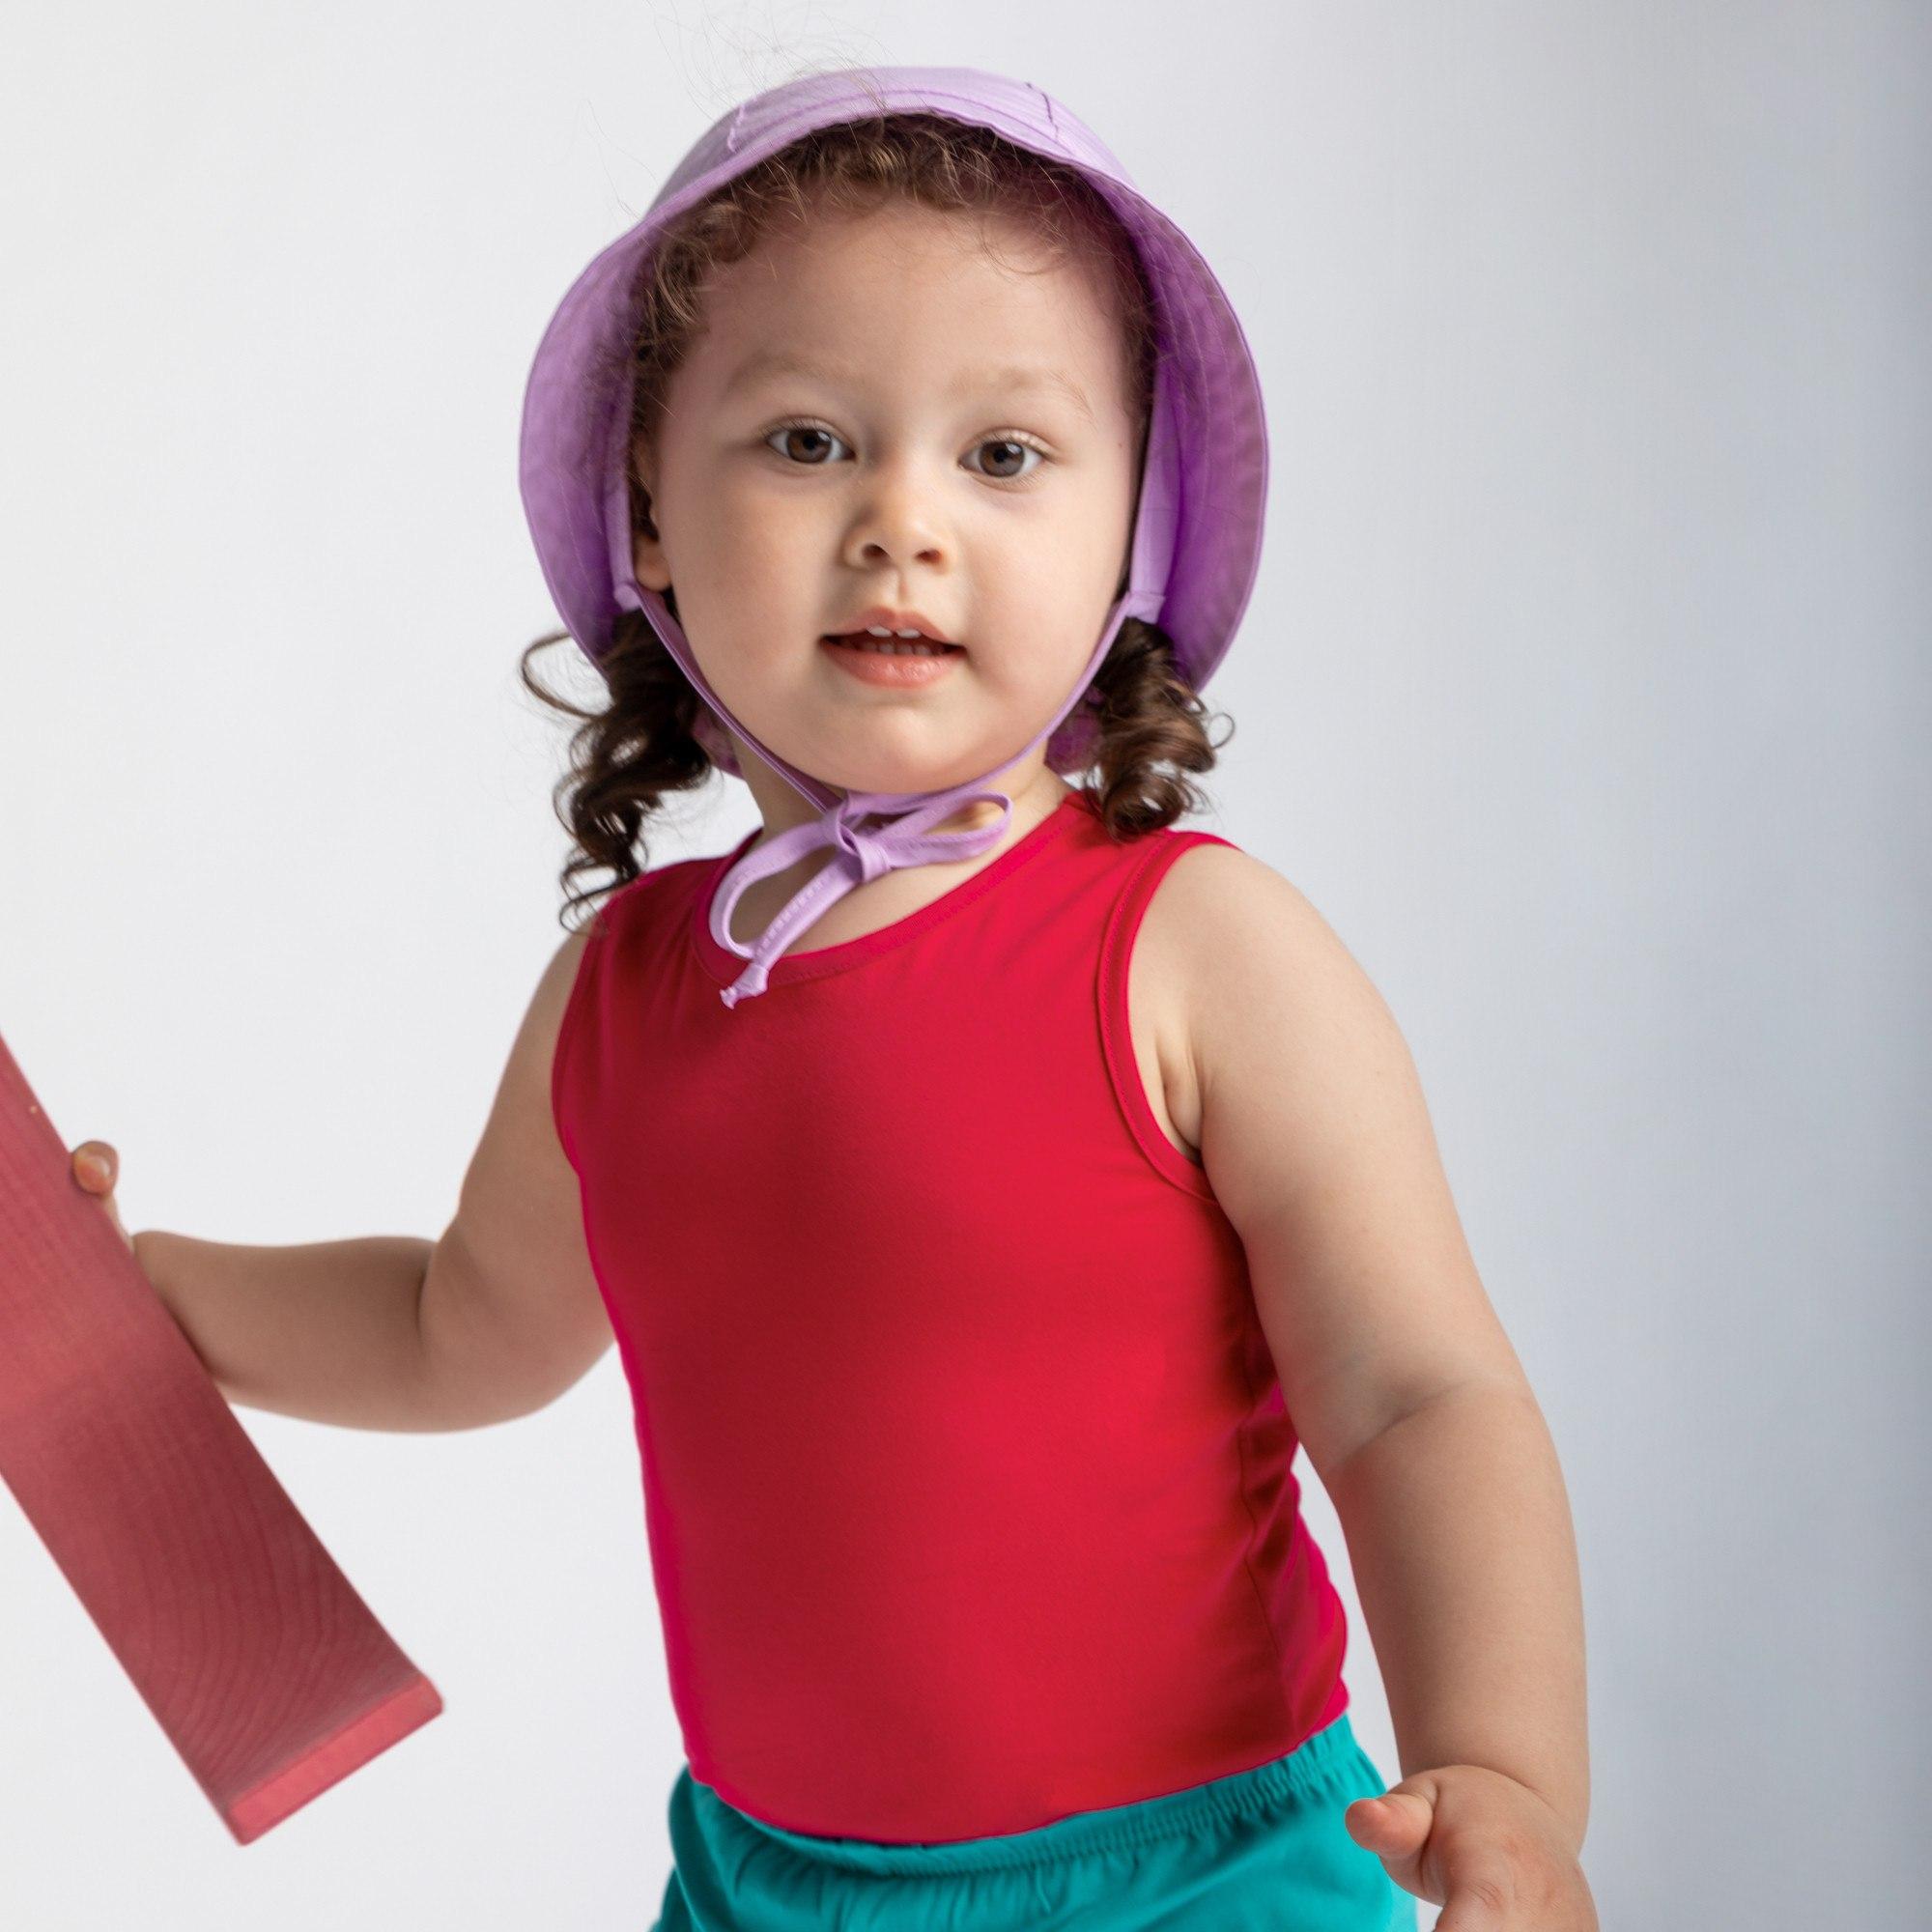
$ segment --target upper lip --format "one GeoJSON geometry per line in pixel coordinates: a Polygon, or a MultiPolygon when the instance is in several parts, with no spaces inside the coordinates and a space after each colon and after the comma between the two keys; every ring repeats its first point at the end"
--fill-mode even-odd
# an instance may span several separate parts
{"type": "Polygon", "coordinates": [[[846,626],[827,635],[845,636],[875,626],[885,627],[896,632],[915,628],[929,641],[951,644],[956,641],[918,611],[902,611],[875,605],[857,614],[846,626]]]}

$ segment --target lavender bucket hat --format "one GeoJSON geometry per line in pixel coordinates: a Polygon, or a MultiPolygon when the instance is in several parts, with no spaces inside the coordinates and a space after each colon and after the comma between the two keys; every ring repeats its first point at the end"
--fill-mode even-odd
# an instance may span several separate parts
{"type": "MultiPolygon", "coordinates": [[[[888,870],[984,851],[1010,824],[1012,799],[990,783],[1050,736],[1083,696],[1126,616],[1156,622],[1173,640],[1179,667],[1199,691],[1225,656],[1251,595],[1260,561],[1267,477],[1266,429],[1258,371],[1227,293],[1183,232],[1134,187],[1120,161],[1073,113],[1037,87],[976,69],[871,66],[813,74],[757,94],[716,121],[688,152],[638,224],[591,260],[563,298],[539,345],[525,393],[520,450],[520,491],[546,582],[563,623],[594,665],[610,643],[620,610],[640,610],[711,712],[821,813],[747,852],[721,883],[709,912],[712,937],[749,965],[720,996],[727,1009],[764,990],[769,964],[838,896],[888,870]],[[894,793],[839,790],[800,770],[756,740],[716,696],[664,598],[635,582],[626,469],[638,274],[666,227],[694,204],[785,145],[815,129],[890,113],[927,113],[988,128],[1020,147],[1081,171],[1131,236],[1153,296],[1159,350],[1126,587],[1110,611],[1085,669],[1056,713],[1011,756],[977,780],[941,790],[894,793]],[[820,844],[835,852],[750,946],[730,933],[731,910],[753,880],[783,870],[820,844]],[[931,830],[981,798],[1004,808],[995,821],[966,830],[931,830]]],[[[743,776],[724,740],[700,712],[701,732],[721,767],[743,776]]]]}

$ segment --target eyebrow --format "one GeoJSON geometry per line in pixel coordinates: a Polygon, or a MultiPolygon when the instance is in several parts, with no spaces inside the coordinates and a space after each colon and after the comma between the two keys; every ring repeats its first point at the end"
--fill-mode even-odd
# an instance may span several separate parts
{"type": "MultiPolygon", "coordinates": [[[[1061,393],[1092,426],[1096,423],[1094,412],[1084,392],[1066,375],[1053,369],[1023,365],[1006,365],[971,372],[962,379],[959,388],[1044,389],[1061,393]]],[[[775,376],[790,375],[834,382],[847,380],[842,372],[791,351],[773,350],[754,353],[739,365],[724,386],[726,394],[775,376]]]]}

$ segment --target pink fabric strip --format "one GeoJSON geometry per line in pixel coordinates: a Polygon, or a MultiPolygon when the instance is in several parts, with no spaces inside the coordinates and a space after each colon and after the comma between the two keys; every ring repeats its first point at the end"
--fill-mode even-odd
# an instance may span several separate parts
{"type": "Polygon", "coordinates": [[[67,1149],[0,1039],[0,1474],[137,1690],[238,1842],[246,1844],[441,1711],[440,1695],[380,1625],[291,1502],[101,1208],[71,1177],[67,1149]]]}

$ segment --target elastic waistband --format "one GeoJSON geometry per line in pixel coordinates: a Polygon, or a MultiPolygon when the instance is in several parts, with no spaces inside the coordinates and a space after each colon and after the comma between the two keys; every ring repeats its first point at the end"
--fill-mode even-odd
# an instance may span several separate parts
{"type": "MultiPolygon", "coordinates": [[[[1338,1772],[1353,1769],[1358,1747],[1346,1711],[1288,1753],[1251,1769],[1151,1799],[1072,1814],[1030,1831],[952,1841],[897,1843],[803,1833],[773,1825],[726,1804],[746,1826],[806,1858],[849,1869],[887,1874],[926,1874],[1020,1866],[1156,1839],[1184,1832],[1206,1821],[1253,1816],[1306,1794],[1338,1772]]],[[[696,1788],[717,1804],[726,1803],[700,1782],[696,1788]]]]}

